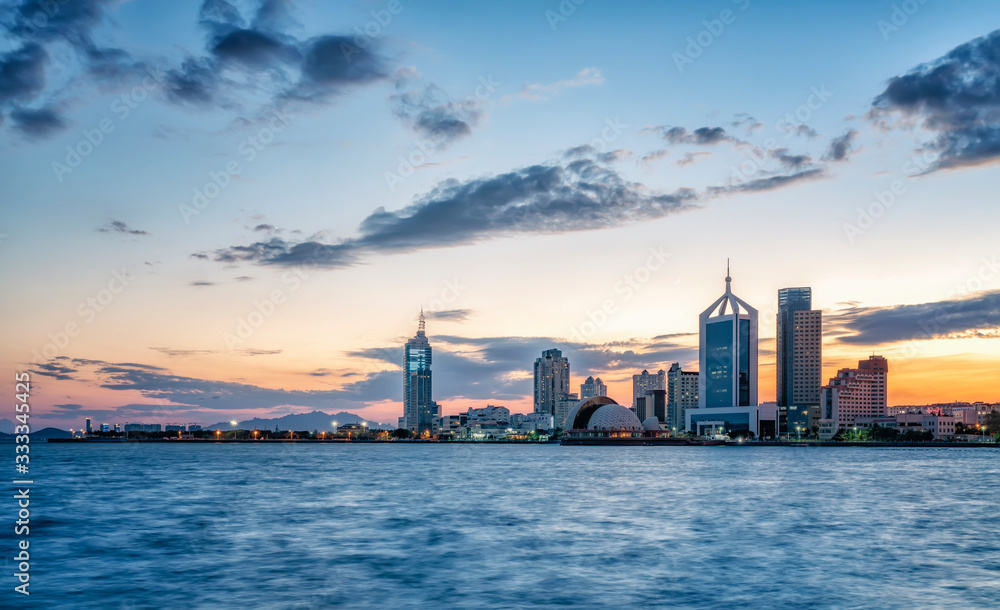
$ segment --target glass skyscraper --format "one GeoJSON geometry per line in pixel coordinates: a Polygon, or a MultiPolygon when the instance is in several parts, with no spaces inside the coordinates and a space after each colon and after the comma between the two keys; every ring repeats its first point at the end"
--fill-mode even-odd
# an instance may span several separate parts
{"type": "Polygon", "coordinates": [[[733,294],[731,287],[732,278],[726,275],[726,292],[700,315],[700,371],[697,409],[689,409],[685,415],[687,429],[696,435],[723,434],[745,431],[758,438],[774,438],[777,432],[778,410],[775,403],[758,405],[758,311],[733,294]]]}
{"type": "Polygon", "coordinates": [[[425,333],[425,318],[421,309],[417,334],[406,342],[404,353],[404,416],[407,428],[416,433],[421,434],[432,429],[434,419],[438,406],[432,401],[432,375],[431,371],[432,351],[425,333]]]}
{"type": "Polygon", "coordinates": [[[806,287],[782,288],[778,293],[777,333],[776,338],[777,372],[776,399],[780,413],[780,430],[782,434],[790,435],[810,434],[814,419],[818,420],[819,413],[822,359],[822,312],[811,308],[811,288],[806,287]]]}
{"type": "Polygon", "coordinates": [[[757,380],[758,356],[757,349],[758,311],[731,292],[731,277],[726,277],[726,293],[700,315],[700,335],[701,339],[700,360],[701,375],[699,379],[699,408],[723,408],[756,406],[758,397],[757,380]]]}

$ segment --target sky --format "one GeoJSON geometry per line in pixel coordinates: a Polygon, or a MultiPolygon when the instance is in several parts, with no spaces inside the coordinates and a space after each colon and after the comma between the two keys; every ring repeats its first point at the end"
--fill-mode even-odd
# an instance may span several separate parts
{"type": "Polygon", "coordinates": [[[1000,170],[1000,5],[986,0],[810,3],[748,0],[701,2],[346,2],[86,0],[72,2],[0,1],[0,178],[3,341],[0,356],[9,372],[30,372],[34,426],[81,427],[86,416],[98,422],[211,423],[310,411],[350,411],[371,420],[394,423],[402,411],[401,349],[424,307],[433,354],[434,396],[447,415],[490,403],[530,412],[532,362],[545,349],[560,348],[570,360],[574,388],[590,374],[606,380],[611,397],[628,404],[632,375],[644,369],[697,368],[697,315],[723,293],[728,259],[735,293],[760,310],[760,400],[774,400],[774,338],[778,288],[809,285],[824,316],[824,380],[876,352],[890,359],[889,404],[1000,400],[1000,209],[994,203],[1000,170]]]}

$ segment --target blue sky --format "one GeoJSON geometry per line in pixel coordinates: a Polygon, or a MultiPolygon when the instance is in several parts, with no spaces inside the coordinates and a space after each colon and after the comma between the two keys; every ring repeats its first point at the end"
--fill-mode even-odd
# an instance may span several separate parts
{"type": "Polygon", "coordinates": [[[168,420],[217,421],[248,404],[246,416],[322,407],[389,420],[399,409],[397,362],[364,350],[392,354],[410,333],[420,305],[446,311],[428,324],[442,354],[435,397],[449,409],[495,400],[525,409],[532,353],[556,344],[570,351],[574,378],[602,374],[623,400],[633,371],[692,362],[696,314],[719,295],[726,258],[733,258],[735,290],[762,310],[762,399],[773,384],[771,307],[781,286],[812,285],[817,304],[829,313],[825,376],[877,349],[897,362],[894,403],[948,398],[997,399],[995,378],[930,390],[922,380],[945,359],[950,370],[995,370],[1000,274],[994,271],[998,124],[996,30],[1000,7],[991,2],[641,2],[349,3],[88,1],[60,7],[39,26],[40,3],[4,2],[0,21],[8,31],[0,50],[0,192],[4,208],[2,270],[10,290],[0,298],[12,339],[1,350],[10,367],[39,370],[39,403],[59,425],[85,411],[136,420],[150,403],[168,420]],[[97,362],[157,367],[159,377],[115,384],[97,362]],[[670,255],[628,298],[615,287],[646,264],[652,250],[670,255]],[[249,337],[232,342],[236,328],[278,290],[282,300],[249,337]],[[85,303],[106,289],[116,270],[134,278],[92,317],[85,303]],[[895,204],[859,231],[860,211],[896,185],[895,204]],[[77,336],[36,359],[68,323],[82,327],[77,336]],[[610,297],[616,307],[593,332],[579,332],[610,297]],[[227,184],[202,209],[192,208],[215,176],[227,184]],[[922,336],[928,311],[946,311],[944,329],[922,336]],[[428,143],[411,175],[400,175],[400,161],[428,143]],[[227,401],[219,383],[243,384],[231,394],[263,397],[227,401]],[[306,250],[321,253],[320,268],[301,268],[306,250]],[[858,330],[868,323],[895,329],[877,337],[858,330]],[[164,389],[173,377],[192,380],[184,392],[164,389]],[[343,44],[358,46],[345,62],[343,44]]]}

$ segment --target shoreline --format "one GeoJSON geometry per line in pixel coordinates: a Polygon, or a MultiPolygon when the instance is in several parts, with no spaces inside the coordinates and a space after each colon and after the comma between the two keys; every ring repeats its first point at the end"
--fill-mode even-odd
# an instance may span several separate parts
{"type": "MultiPolygon", "coordinates": [[[[541,441],[471,440],[409,440],[341,439],[190,439],[114,439],[53,438],[44,440],[53,443],[111,444],[120,443],[184,444],[410,444],[414,445],[435,444],[478,444],[501,445],[547,445],[556,444],[580,446],[674,446],[658,443],[617,442],[613,440],[583,443],[565,443],[559,440],[541,441]]],[[[813,447],[889,447],[912,448],[1000,448],[1000,442],[956,442],[938,441],[916,442],[892,442],[782,441],[766,441],[744,442],[727,441],[722,443],[704,446],[729,447],[785,447],[790,448],[813,447]]],[[[701,446],[696,443],[675,446],[701,446]]],[[[626,439],[632,441],[639,439],[626,439]]]]}

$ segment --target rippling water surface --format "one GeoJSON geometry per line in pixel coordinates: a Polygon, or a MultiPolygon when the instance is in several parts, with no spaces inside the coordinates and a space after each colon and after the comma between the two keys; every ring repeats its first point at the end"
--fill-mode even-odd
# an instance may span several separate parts
{"type": "MultiPolygon", "coordinates": [[[[655,447],[563,447],[555,445],[423,445],[415,444],[293,445],[44,444],[32,445],[32,607],[139,608],[508,607],[569,605],[585,607],[906,608],[922,607],[979,608],[1000,606],[1000,451],[988,449],[655,447]]],[[[11,606],[13,581],[8,575],[0,605],[11,606]]],[[[4,525],[5,558],[13,547],[10,528],[4,525]]],[[[17,509],[7,500],[8,522],[17,509]]]]}

